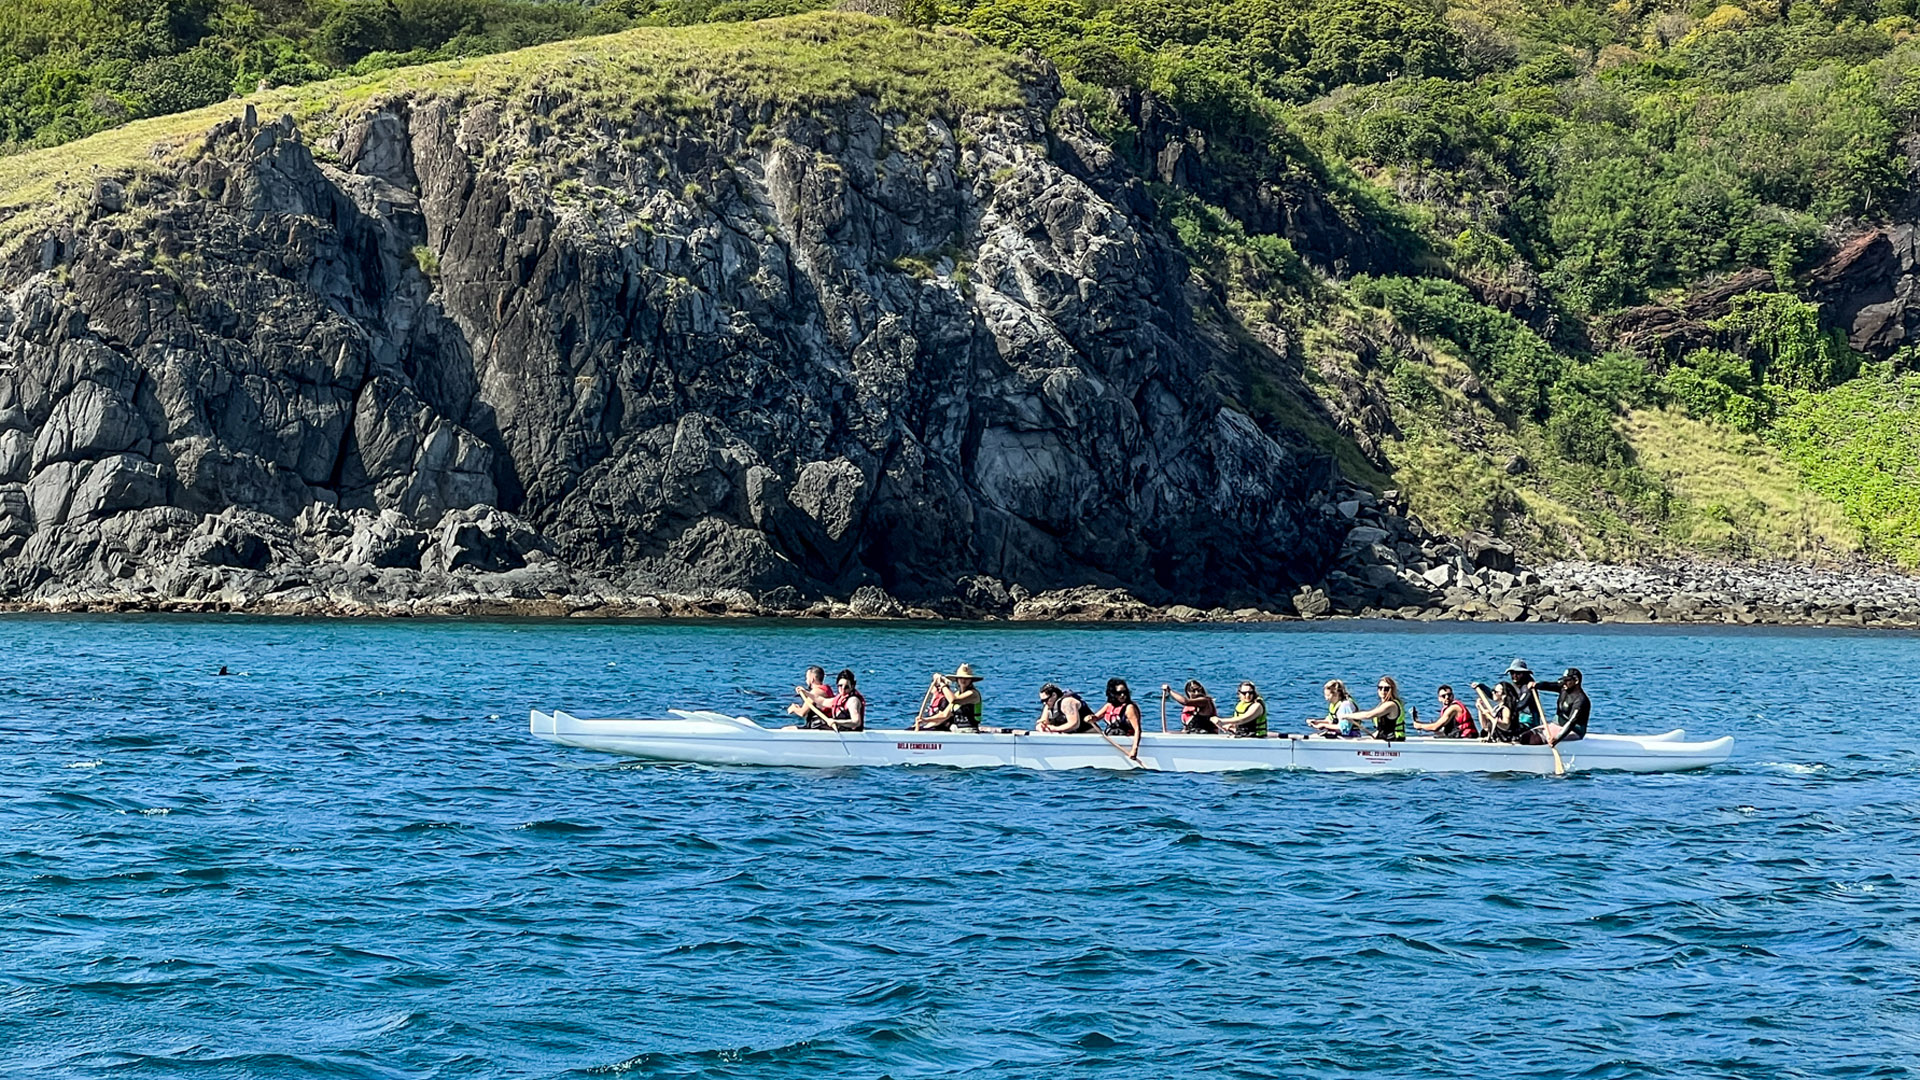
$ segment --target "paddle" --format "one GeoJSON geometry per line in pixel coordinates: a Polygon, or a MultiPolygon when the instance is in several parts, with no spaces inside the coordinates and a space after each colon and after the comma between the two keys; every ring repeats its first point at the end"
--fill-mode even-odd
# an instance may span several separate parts
{"type": "MultiPolygon", "coordinates": [[[[1551,751],[1555,764],[1555,775],[1565,775],[1565,764],[1554,740],[1547,738],[1546,743],[1551,751]]],[[[1544,736],[1544,730],[1547,726],[1543,707],[1540,700],[1537,685],[1530,682],[1529,687],[1536,710],[1536,715],[1540,717],[1544,736]]]]}
{"type": "Polygon", "coordinates": [[[1494,740],[1496,733],[1495,729],[1499,718],[1499,711],[1479,684],[1472,686],[1476,696],[1481,727],[1480,741],[1489,742],[1494,740]],[[1493,718],[1490,722],[1488,716],[1493,718]]]}
{"type": "Polygon", "coordinates": [[[1098,734],[1138,768],[1147,768],[1138,757],[1112,738],[1096,724],[1096,730],[1098,734]]]}
{"type": "Polygon", "coordinates": [[[920,704],[916,710],[915,718],[909,730],[919,730],[921,721],[925,718],[927,708],[936,687],[938,677],[937,675],[930,679],[927,689],[920,704]]]}
{"type": "Polygon", "coordinates": [[[1163,689],[1161,704],[1161,724],[1163,733],[1168,733],[1167,708],[1167,704],[1169,691],[1163,689]]]}
{"type": "MultiPolygon", "coordinates": [[[[1097,734],[1111,745],[1138,768],[1147,768],[1135,753],[1130,751],[1108,735],[1107,731],[1102,727],[1096,718],[1093,724],[1097,734]]],[[[1124,709],[1119,713],[1124,718],[1124,709]]]]}

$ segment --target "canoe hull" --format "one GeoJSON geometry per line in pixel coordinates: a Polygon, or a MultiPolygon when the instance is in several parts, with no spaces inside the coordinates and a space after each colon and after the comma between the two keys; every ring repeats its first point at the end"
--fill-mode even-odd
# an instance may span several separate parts
{"type": "MultiPolygon", "coordinates": [[[[1554,773],[1554,760],[1549,748],[1425,738],[1389,744],[1369,739],[1336,740],[1294,736],[1257,739],[1150,733],[1142,739],[1138,765],[1099,736],[1032,733],[965,733],[871,730],[855,733],[763,728],[747,719],[706,712],[685,712],[663,719],[593,719],[533,711],[531,733],[550,742],[648,760],[712,765],[834,767],[922,764],[964,768],[1017,767],[1041,770],[1093,769],[1186,772],[1225,772],[1285,769],[1338,772],[1487,772],[1554,773]]],[[[1703,742],[1682,742],[1668,734],[1639,738],[1620,736],[1582,740],[1560,747],[1568,771],[1670,772],[1717,765],[1731,756],[1732,737],[1703,742]]]]}

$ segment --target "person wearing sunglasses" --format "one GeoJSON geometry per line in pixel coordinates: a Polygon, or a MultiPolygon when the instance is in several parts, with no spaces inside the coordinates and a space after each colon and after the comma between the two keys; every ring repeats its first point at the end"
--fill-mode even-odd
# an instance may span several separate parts
{"type": "Polygon", "coordinates": [[[1132,698],[1130,688],[1124,679],[1114,678],[1108,681],[1106,689],[1106,704],[1094,718],[1108,737],[1115,740],[1131,739],[1131,746],[1125,750],[1129,757],[1137,760],[1144,727],[1141,710],[1132,698]]]}
{"type": "Polygon", "coordinates": [[[1237,699],[1232,716],[1219,719],[1221,727],[1225,734],[1237,737],[1266,737],[1268,733],[1268,719],[1266,706],[1255,685],[1249,681],[1244,681],[1238,686],[1237,699]]]}
{"type": "Polygon", "coordinates": [[[1518,741],[1521,729],[1519,718],[1518,691],[1511,681],[1502,681],[1494,688],[1482,683],[1473,683],[1478,703],[1480,724],[1484,739],[1495,742],[1510,743],[1518,741]]]}
{"type": "Polygon", "coordinates": [[[1382,676],[1376,685],[1381,702],[1377,706],[1354,714],[1353,719],[1362,723],[1370,721],[1375,724],[1374,738],[1387,741],[1403,741],[1407,738],[1408,708],[1402,700],[1396,680],[1389,676],[1382,676]]]}
{"type": "Polygon", "coordinates": [[[1198,680],[1190,680],[1185,683],[1183,692],[1175,692],[1169,684],[1163,684],[1162,689],[1163,698],[1169,698],[1181,706],[1180,720],[1182,731],[1189,733],[1222,734],[1217,723],[1218,715],[1216,703],[1198,680]]]}
{"type": "Polygon", "coordinates": [[[1039,692],[1042,709],[1035,731],[1059,734],[1077,734],[1094,732],[1093,711],[1078,693],[1064,690],[1055,683],[1046,683],[1039,692]]]}
{"type": "Polygon", "coordinates": [[[1583,688],[1583,675],[1578,668],[1568,668],[1559,680],[1535,682],[1534,687],[1537,691],[1553,692],[1557,695],[1554,721],[1526,732],[1521,741],[1533,744],[1556,745],[1561,742],[1584,739],[1590,718],[1591,702],[1583,688]]]}
{"type": "Polygon", "coordinates": [[[1444,684],[1437,688],[1436,697],[1441,710],[1439,718],[1431,723],[1414,722],[1412,726],[1418,730],[1431,733],[1437,738],[1478,739],[1478,733],[1472,715],[1467,706],[1456,698],[1452,687],[1444,684]]]}

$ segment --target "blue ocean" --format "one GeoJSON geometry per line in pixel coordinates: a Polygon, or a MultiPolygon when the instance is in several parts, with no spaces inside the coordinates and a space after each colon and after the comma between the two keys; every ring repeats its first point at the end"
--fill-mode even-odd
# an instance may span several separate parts
{"type": "Polygon", "coordinates": [[[1185,1077],[1904,1077],[1920,1074],[1920,767],[1914,700],[1920,638],[1887,634],[1374,624],[1126,628],[805,624],[22,617],[0,619],[0,728],[9,750],[0,792],[0,1074],[39,1077],[1185,1077]],[[1681,775],[1213,775],[908,768],[805,771],[646,765],[531,740],[526,711],[557,706],[584,715],[653,715],[680,705],[776,718],[806,663],[857,670],[881,726],[911,712],[931,672],[968,661],[984,674],[989,723],[1030,723],[1046,679],[1091,693],[1113,674],[1132,680],[1156,729],[1160,683],[1256,681],[1284,730],[1321,711],[1319,682],[1338,676],[1361,690],[1390,673],[1422,704],[1439,682],[1491,681],[1517,655],[1544,673],[1581,666],[1595,701],[1594,729],[1737,736],[1730,764],[1681,775]]]}

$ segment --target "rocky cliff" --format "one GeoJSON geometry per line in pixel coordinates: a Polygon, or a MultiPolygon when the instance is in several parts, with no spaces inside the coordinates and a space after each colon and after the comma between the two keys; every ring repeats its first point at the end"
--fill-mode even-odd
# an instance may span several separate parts
{"type": "Polygon", "coordinates": [[[1241,343],[1160,230],[1142,185],[1065,104],[1050,73],[951,35],[918,33],[857,16],[818,16],[696,33],[730,36],[727,60],[691,86],[697,58],[661,69],[666,30],[569,45],[207,117],[192,136],[67,179],[65,196],[14,204],[0,275],[0,597],[48,602],[355,605],[464,591],[552,599],[718,591],[770,611],[858,592],[877,610],[899,598],[962,610],[1004,610],[1025,591],[1081,585],[1125,588],[1152,601],[1276,605],[1325,570],[1344,536],[1325,458],[1237,407],[1241,343]],[[994,67],[1006,90],[978,101],[909,102],[861,69],[874,63],[994,67]],[[787,87],[761,48],[806,49],[807,89],[787,87]]]}

